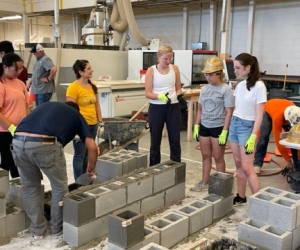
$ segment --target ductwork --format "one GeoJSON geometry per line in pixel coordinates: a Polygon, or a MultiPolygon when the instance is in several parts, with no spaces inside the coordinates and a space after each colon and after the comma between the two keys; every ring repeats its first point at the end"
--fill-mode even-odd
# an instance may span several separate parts
{"type": "Polygon", "coordinates": [[[126,17],[126,15],[122,1],[124,0],[117,0],[117,2],[114,2],[113,8],[110,20],[110,23],[112,27],[115,31],[121,32],[125,32],[126,31],[128,27],[128,23],[126,17]],[[120,16],[120,20],[119,18],[120,16]]]}

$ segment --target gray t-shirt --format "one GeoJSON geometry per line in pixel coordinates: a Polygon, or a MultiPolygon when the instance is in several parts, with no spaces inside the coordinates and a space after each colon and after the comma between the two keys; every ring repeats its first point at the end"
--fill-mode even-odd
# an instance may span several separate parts
{"type": "Polygon", "coordinates": [[[211,128],[220,127],[224,125],[226,114],[226,108],[230,107],[234,107],[234,98],[233,93],[229,86],[225,83],[220,85],[214,85],[208,84],[201,89],[198,103],[199,102],[202,106],[201,119],[201,124],[207,128],[211,128]]]}
{"type": "Polygon", "coordinates": [[[32,77],[32,92],[35,94],[39,94],[54,93],[55,91],[55,85],[54,80],[53,78],[50,82],[44,83],[40,81],[40,78],[44,77],[48,77],[50,73],[50,70],[54,65],[51,59],[46,55],[43,56],[37,59],[37,60],[33,68],[32,77]]]}

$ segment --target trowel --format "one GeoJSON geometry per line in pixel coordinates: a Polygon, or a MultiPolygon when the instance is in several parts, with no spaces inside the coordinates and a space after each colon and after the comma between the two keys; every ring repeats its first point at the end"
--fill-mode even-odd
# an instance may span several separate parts
{"type": "Polygon", "coordinates": [[[75,180],[75,183],[85,186],[90,185],[94,184],[93,183],[98,177],[97,175],[89,176],[85,173],[84,173],[75,180]]]}

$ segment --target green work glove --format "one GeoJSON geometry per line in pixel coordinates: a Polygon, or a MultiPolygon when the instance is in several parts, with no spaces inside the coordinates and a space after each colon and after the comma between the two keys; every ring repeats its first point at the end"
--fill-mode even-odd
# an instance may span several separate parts
{"type": "Polygon", "coordinates": [[[194,125],[193,135],[194,139],[197,139],[195,140],[199,141],[199,137],[200,125],[194,125]]]}
{"type": "Polygon", "coordinates": [[[219,145],[220,145],[222,146],[226,144],[227,140],[227,138],[228,130],[222,130],[221,135],[220,133],[218,141],[219,145]]]}
{"type": "Polygon", "coordinates": [[[245,145],[245,153],[248,154],[252,154],[254,152],[256,137],[258,137],[254,134],[251,134],[245,145]]]}
{"type": "Polygon", "coordinates": [[[12,134],[10,135],[14,136],[14,133],[16,129],[16,126],[13,124],[12,124],[8,127],[8,131],[12,134]]]}
{"type": "Polygon", "coordinates": [[[158,94],[157,97],[159,99],[165,103],[169,104],[171,101],[169,97],[168,98],[168,93],[164,94],[158,94]]]}

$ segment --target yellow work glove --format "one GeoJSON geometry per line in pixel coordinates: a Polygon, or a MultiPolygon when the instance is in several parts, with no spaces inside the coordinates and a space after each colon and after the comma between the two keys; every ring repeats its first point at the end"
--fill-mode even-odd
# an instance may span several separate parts
{"type": "Polygon", "coordinates": [[[13,124],[12,124],[8,127],[8,131],[12,134],[10,135],[14,136],[14,133],[16,129],[16,126],[13,124]]]}
{"type": "Polygon", "coordinates": [[[193,134],[194,140],[195,138],[198,142],[199,141],[199,137],[200,125],[194,125],[193,134]]]}
{"type": "Polygon", "coordinates": [[[158,94],[157,97],[157,98],[165,103],[169,104],[171,101],[169,97],[168,96],[169,93],[164,94],[160,93],[162,94],[158,94]]]}
{"type": "Polygon", "coordinates": [[[251,134],[245,145],[245,153],[248,154],[252,154],[254,152],[256,137],[258,137],[254,134],[251,134]]]}
{"type": "Polygon", "coordinates": [[[222,146],[226,144],[227,140],[227,138],[228,130],[222,130],[221,135],[220,133],[218,141],[219,145],[220,145],[222,146]]]}

